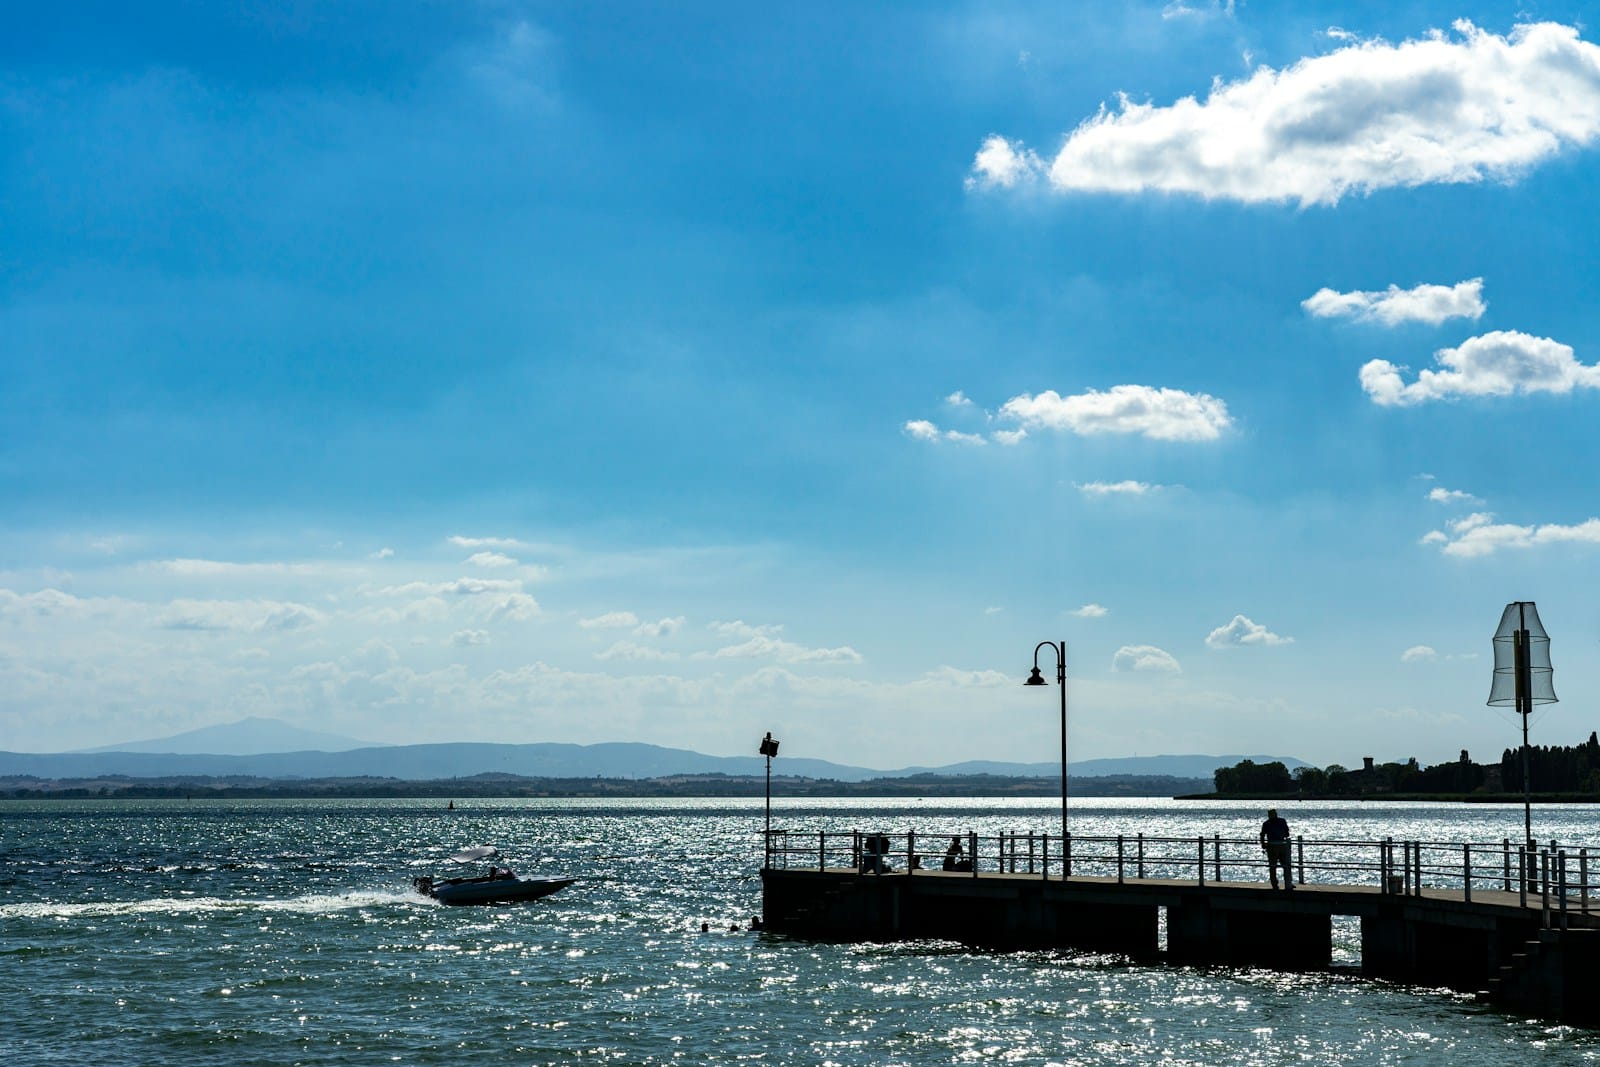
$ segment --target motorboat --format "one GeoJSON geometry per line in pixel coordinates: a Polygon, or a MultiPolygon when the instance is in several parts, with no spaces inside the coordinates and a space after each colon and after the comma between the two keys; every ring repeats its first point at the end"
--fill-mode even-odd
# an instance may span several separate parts
{"type": "MultiPolygon", "coordinates": [[[[520,878],[508,867],[501,867],[491,863],[488,873],[479,876],[436,879],[428,875],[413,878],[414,889],[419,893],[449,905],[479,905],[513,903],[535,900],[557,892],[572,884],[577,879],[556,877],[520,878]]],[[[449,857],[457,863],[473,863],[496,859],[499,853],[495,847],[486,845],[463,850],[449,857]]]]}

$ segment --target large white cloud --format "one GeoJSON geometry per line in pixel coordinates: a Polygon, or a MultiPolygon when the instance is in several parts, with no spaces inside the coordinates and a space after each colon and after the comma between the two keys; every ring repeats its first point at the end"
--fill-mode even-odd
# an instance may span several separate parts
{"type": "Polygon", "coordinates": [[[1266,627],[1257,623],[1239,613],[1228,623],[1211,631],[1205,640],[1207,646],[1213,648],[1224,648],[1240,646],[1265,646],[1292,643],[1293,637],[1284,637],[1268,631],[1266,627]]]}
{"type": "Polygon", "coordinates": [[[1422,538],[1424,544],[1439,544],[1444,554],[1469,558],[1489,555],[1501,549],[1526,549],[1557,543],[1575,543],[1600,545],[1600,518],[1590,518],[1576,525],[1548,524],[1523,525],[1496,523],[1491,513],[1475,513],[1449,524],[1446,530],[1434,530],[1422,538]]]}
{"type": "Polygon", "coordinates": [[[1482,296],[1483,278],[1475,278],[1449,286],[1426,283],[1404,291],[1392,284],[1385,290],[1340,293],[1330,288],[1323,288],[1302,302],[1302,307],[1312,316],[1322,318],[1350,318],[1360,321],[1376,321],[1392,327],[1409,321],[1438,325],[1452,318],[1479,319],[1486,309],[1482,296]]]}
{"type": "Polygon", "coordinates": [[[1503,37],[1458,20],[1454,36],[1440,32],[1398,44],[1377,40],[1351,43],[1325,55],[1306,58],[1280,71],[1263,66],[1243,81],[1215,81],[1204,101],[1188,96],[1166,107],[1137,103],[1126,97],[1074,129],[1048,167],[1020,143],[992,135],[977,151],[969,186],[1010,188],[1044,176],[1055,191],[1164,192],[1249,202],[1336,203],[1345,195],[1387,188],[1511,178],[1567,147],[1587,145],[1600,136],[1600,48],[1579,38],[1577,28],[1551,23],[1521,25],[1503,37]]]}
{"type": "Polygon", "coordinates": [[[1232,425],[1225,402],[1205,394],[1193,394],[1181,390],[1137,385],[1118,385],[1106,391],[1091,390],[1081,394],[1062,396],[1051,390],[1035,395],[1023,394],[1009,400],[1002,406],[1001,415],[1021,421],[1025,428],[1065,429],[1081,435],[1112,433],[1137,434],[1156,440],[1193,441],[1214,440],[1232,425]]]}
{"type": "Polygon", "coordinates": [[[1499,396],[1536,392],[1567,393],[1579,388],[1600,388],[1600,366],[1579,364],[1570,345],[1514,331],[1495,331],[1469,339],[1457,347],[1438,350],[1434,358],[1441,369],[1422,369],[1414,382],[1404,383],[1400,367],[1382,359],[1368,361],[1359,372],[1361,385],[1376,404],[1387,406],[1410,406],[1429,401],[1468,396],[1499,396]]]}

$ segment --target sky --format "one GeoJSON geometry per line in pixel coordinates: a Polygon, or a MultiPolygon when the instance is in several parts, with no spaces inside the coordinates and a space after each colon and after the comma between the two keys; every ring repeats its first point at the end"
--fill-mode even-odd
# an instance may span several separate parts
{"type": "Polygon", "coordinates": [[[637,741],[750,756],[767,730],[792,754],[872,767],[1059,758],[1060,693],[1023,686],[1041,641],[1065,643],[1071,759],[1186,753],[1282,754],[1313,762],[1492,760],[1521,740],[1517,715],[1488,706],[1494,630],[1508,601],[1534,601],[1549,635],[1556,702],[1532,717],[1534,743],[1577,744],[1600,724],[1600,310],[1600,37],[1585,3],[958,2],[935,4],[175,2],[9,5],[0,56],[0,750],[59,751],[152,738],[256,715],[380,743],[637,741]]]}

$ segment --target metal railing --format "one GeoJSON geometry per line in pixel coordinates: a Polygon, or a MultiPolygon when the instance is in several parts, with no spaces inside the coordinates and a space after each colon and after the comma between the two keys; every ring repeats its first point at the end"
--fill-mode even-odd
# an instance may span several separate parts
{"type": "MultiPolygon", "coordinates": [[[[1199,835],[1192,837],[1054,835],[1023,832],[997,834],[851,831],[802,833],[775,828],[765,840],[765,863],[773,869],[853,870],[864,874],[945,872],[946,843],[957,839],[962,866],[956,873],[977,877],[983,873],[1115,880],[1119,883],[1160,879],[1195,883],[1259,883],[1268,877],[1265,854],[1258,840],[1199,835]]],[[[1291,861],[1296,883],[1376,887],[1384,894],[1422,896],[1425,890],[1458,893],[1465,902],[1485,893],[1517,894],[1519,907],[1540,906],[1546,925],[1564,924],[1568,911],[1588,914],[1597,888],[1591,881],[1589,849],[1552,841],[1530,845],[1504,839],[1496,843],[1440,843],[1387,838],[1375,841],[1311,840],[1298,836],[1292,840],[1291,861]]]]}

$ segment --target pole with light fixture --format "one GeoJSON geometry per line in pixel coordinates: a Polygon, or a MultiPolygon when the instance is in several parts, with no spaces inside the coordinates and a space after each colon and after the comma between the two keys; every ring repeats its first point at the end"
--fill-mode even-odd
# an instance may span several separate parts
{"type": "Polygon", "coordinates": [[[759,751],[766,759],[766,801],[765,810],[766,816],[764,842],[764,869],[770,868],[771,850],[771,773],[772,759],[778,754],[779,742],[773,738],[769,730],[760,744],[759,751]]]}
{"type": "Polygon", "coordinates": [[[1066,645],[1064,640],[1060,642],[1044,641],[1035,646],[1034,663],[1031,674],[1024,684],[1030,686],[1043,686],[1048,684],[1041,672],[1039,665],[1039,651],[1049,646],[1056,655],[1057,681],[1060,691],[1061,721],[1061,823],[1063,858],[1063,880],[1067,878],[1066,850],[1069,832],[1068,827],[1068,780],[1067,735],[1066,645]]]}
{"type": "Polygon", "coordinates": [[[1553,690],[1553,672],[1549,652],[1550,639],[1541,622],[1534,602],[1513,602],[1507,604],[1493,640],[1495,662],[1489,706],[1514,706],[1521,717],[1522,733],[1521,761],[1524,802],[1525,841],[1530,849],[1536,847],[1531,829],[1531,796],[1528,721],[1535,704],[1558,702],[1553,690]]]}

